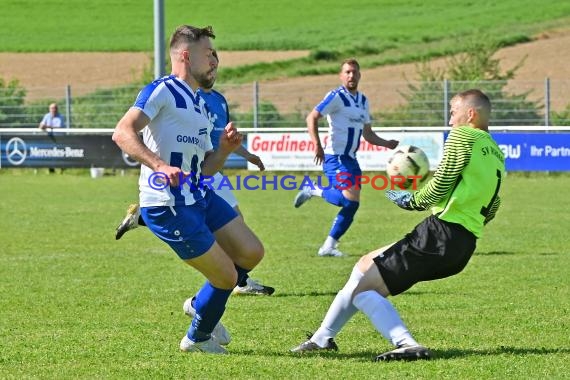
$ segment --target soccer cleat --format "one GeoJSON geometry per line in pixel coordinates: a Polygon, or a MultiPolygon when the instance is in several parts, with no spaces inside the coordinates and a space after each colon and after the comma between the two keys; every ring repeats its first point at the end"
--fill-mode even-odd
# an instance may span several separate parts
{"type": "Polygon", "coordinates": [[[238,295],[271,295],[275,292],[275,288],[263,285],[248,277],[246,281],[246,285],[242,287],[237,285],[233,290],[233,294],[238,295]]]}
{"type": "Polygon", "coordinates": [[[321,247],[318,252],[318,256],[324,257],[326,256],[337,257],[341,257],[345,255],[335,247],[331,247],[327,248],[321,247]]]}
{"type": "Polygon", "coordinates": [[[376,356],[375,361],[385,361],[402,360],[407,361],[422,360],[420,359],[427,360],[431,358],[431,353],[426,347],[419,345],[402,345],[391,351],[376,356]]]}
{"type": "MultiPolygon", "coordinates": [[[[223,325],[221,321],[217,323],[212,332],[212,339],[218,344],[223,346],[228,345],[231,341],[231,336],[229,332],[223,325]]],[[[196,312],[193,306],[192,307],[192,302],[193,298],[189,298],[184,302],[183,307],[185,314],[194,319],[196,312]]]]}
{"type": "Polygon", "coordinates": [[[321,351],[338,351],[338,347],[336,343],[333,338],[329,338],[325,347],[321,347],[314,342],[310,340],[311,335],[309,335],[309,340],[302,343],[298,346],[291,349],[290,352],[295,353],[301,353],[321,351]]]}
{"type": "Polygon", "coordinates": [[[307,185],[302,188],[302,189],[296,196],[294,202],[294,208],[298,208],[312,197],[311,190],[311,186],[307,185]]]}
{"type": "Polygon", "coordinates": [[[134,229],[138,227],[138,220],[140,215],[140,211],[139,204],[132,204],[128,206],[127,213],[123,220],[116,229],[116,240],[118,240],[128,231],[134,229]]]}
{"type": "Polygon", "coordinates": [[[217,342],[215,340],[213,337],[205,341],[199,342],[194,342],[185,335],[182,339],[180,343],[180,350],[184,352],[202,352],[216,354],[226,354],[229,352],[217,342]]]}

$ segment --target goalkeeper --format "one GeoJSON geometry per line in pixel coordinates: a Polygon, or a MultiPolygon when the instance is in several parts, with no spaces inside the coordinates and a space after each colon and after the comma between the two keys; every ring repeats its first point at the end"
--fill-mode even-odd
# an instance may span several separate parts
{"type": "Polygon", "coordinates": [[[500,203],[499,191],[505,170],[503,154],[489,133],[488,129],[491,107],[489,99],[481,90],[473,89],[455,95],[450,102],[450,123],[452,129],[444,146],[444,155],[432,179],[420,190],[413,193],[405,191],[387,191],[386,196],[402,209],[422,211],[432,207],[432,214],[426,218],[402,239],[397,242],[371,252],[360,259],[353,269],[348,281],[335,297],[319,329],[305,342],[290,351],[300,353],[313,351],[338,349],[334,339],[350,318],[360,309],[366,315],[378,331],[396,347],[392,350],[377,356],[376,361],[429,359],[431,355],[429,350],[416,342],[387,297],[400,294],[419,282],[445,278],[461,272],[471,258],[476,246],[476,241],[482,234],[483,226],[493,219],[500,203]]]}

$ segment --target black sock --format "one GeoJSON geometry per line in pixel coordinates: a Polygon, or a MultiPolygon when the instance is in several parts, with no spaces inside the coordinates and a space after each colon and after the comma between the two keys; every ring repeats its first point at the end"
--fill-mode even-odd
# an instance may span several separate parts
{"type": "Polygon", "coordinates": [[[246,274],[245,274],[238,283],[238,286],[241,287],[245,287],[247,284],[247,279],[250,277],[246,274]]]}

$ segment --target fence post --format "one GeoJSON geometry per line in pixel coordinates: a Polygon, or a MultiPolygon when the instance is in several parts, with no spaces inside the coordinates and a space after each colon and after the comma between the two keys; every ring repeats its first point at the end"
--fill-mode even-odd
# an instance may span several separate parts
{"type": "Polygon", "coordinates": [[[66,126],[67,128],[71,128],[71,86],[67,84],[66,89],[66,126]]]}
{"type": "Polygon", "coordinates": [[[258,123],[259,97],[259,84],[256,80],[253,83],[253,127],[256,128],[258,127],[258,123]]]}
{"type": "Polygon", "coordinates": [[[165,50],[164,27],[164,0],[154,0],[154,73],[155,79],[159,78],[164,76],[165,70],[165,50]]]}
{"type": "Polygon", "coordinates": [[[449,94],[449,81],[446,79],[444,79],[443,84],[443,101],[444,121],[444,126],[448,126],[448,122],[449,122],[448,118],[449,112],[448,108],[449,100],[448,102],[449,94]]]}
{"type": "Polygon", "coordinates": [[[550,80],[547,76],[545,79],[545,125],[547,128],[550,124],[550,117],[549,119],[550,113],[550,80]]]}

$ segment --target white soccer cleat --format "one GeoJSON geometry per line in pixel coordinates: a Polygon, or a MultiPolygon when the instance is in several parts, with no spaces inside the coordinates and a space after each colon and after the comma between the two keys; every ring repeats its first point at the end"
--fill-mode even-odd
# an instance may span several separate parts
{"type": "MultiPolygon", "coordinates": [[[[231,336],[229,332],[223,325],[221,321],[217,323],[212,332],[212,339],[218,344],[223,346],[228,345],[231,341],[231,336]]],[[[183,307],[185,314],[194,319],[196,312],[192,304],[192,299],[194,298],[189,298],[184,302],[183,307]]]]}
{"type": "Polygon", "coordinates": [[[345,255],[335,247],[331,247],[327,248],[321,247],[318,252],[318,256],[324,257],[326,256],[337,257],[341,257],[345,255]]]}
{"type": "Polygon", "coordinates": [[[116,240],[118,240],[128,231],[134,229],[138,227],[138,220],[140,216],[140,209],[139,204],[132,204],[128,206],[126,215],[122,221],[116,229],[116,240]]]}
{"type": "Polygon", "coordinates": [[[275,288],[263,285],[248,277],[246,281],[246,285],[242,287],[241,286],[237,286],[234,288],[232,293],[236,295],[271,295],[275,292],[275,288]]]}
{"type": "Polygon", "coordinates": [[[393,350],[376,356],[375,361],[394,361],[401,360],[406,361],[423,360],[427,360],[431,359],[432,355],[430,351],[425,347],[421,345],[418,344],[414,345],[404,345],[400,346],[393,350]]]}
{"type": "Polygon", "coordinates": [[[180,343],[180,350],[184,352],[202,352],[216,354],[228,354],[228,351],[217,342],[215,341],[213,337],[205,341],[199,342],[194,342],[185,335],[182,339],[180,343]]]}
{"type": "Polygon", "coordinates": [[[311,192],[312,188],[308,185],[307,185],[302,188],[302,189],[296,196],[294,202],[294,208],[298,208],[310,199],[312,196],[311,192]]]}

